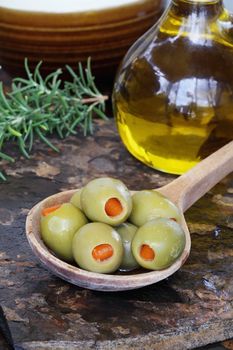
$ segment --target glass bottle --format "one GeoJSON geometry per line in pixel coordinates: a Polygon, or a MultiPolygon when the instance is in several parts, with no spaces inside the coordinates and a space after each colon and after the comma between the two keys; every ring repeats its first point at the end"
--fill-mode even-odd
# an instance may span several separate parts
{"type": "Polygon", "coordinates": [[[160,20],[132,46],[121,64],[115,83],[113,97],[113,103],[115,115],[119,132],[124,144],[133,155],[147,165],[162,171],[175,174],[182,174],[211,153],[233,139],[233,24],[232,17],[223,6],[222,0],[173,0],[160,20]]]}

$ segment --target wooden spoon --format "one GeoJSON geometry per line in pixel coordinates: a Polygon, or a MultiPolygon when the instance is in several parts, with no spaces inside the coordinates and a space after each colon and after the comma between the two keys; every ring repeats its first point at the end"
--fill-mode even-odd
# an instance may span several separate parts
{"type": "MultiPolygon", "coordinates": [[[[182,226],[186,235],[186,243],[184,251],[177,261],[171,267],[158,271],[150,271],[137,274],[131,273],[127,275],[109,275],[89,272],[62,261],[53,255],[44,244],[40,236],[40,223],[41,209],[69,201],[71,197],[77,190],[72,190],[59,193],[49,197],[39,203],[31,209],[28,215],[26,223],[26,232],[29,243],[33,251],[45,267],[61,278],[78,286],[90,289],[102,291],[118,291],[134,289],[155,283],[164,279],[176,272],[184,263],[188,257],[190,252],[191,244],[190,234],[183,214],[182,215],[182,226]]],[[[233,171],[233,141],[228,144],[201,162],[185,174],[179,177],[167,185],[162,187],[157,190],[169,198],[179,207],[181,212],[184,213],[187,209],[227,175],[233,171]]]]}

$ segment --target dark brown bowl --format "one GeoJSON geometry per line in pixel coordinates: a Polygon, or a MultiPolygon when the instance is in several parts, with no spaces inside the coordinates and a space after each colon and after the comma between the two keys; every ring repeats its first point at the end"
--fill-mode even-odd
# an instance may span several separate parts
{"type": "Polygon", "coordinates": [[[91,55],[93,64],[93,69],[98,70],[116,68],[122,58],[131,44],[156,22],[162,11],[163,7],[163,0],[137,0],[127,5],[123,5],[112,8],[110,7],[103,10],[84,12],[56,13],[24,11],[11,9],[4,7],[0,7],[0,65],[7,71],[17,73],[23,68],[23,63],[26,56],[29,60],[30,64],[34,67],[42,59],[45,63],[45,67],[49,71],[68,64],[75,67],[79,61],[86,62],[87,58],[91,55]]]}

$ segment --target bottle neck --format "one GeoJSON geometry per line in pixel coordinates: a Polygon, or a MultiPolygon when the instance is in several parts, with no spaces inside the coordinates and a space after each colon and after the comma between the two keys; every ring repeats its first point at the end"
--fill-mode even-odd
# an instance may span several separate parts
{"type": "Polygon", "coordinates": [[[223,1],[221,0],[172,0],[172,10],[174,14],[178,16],[182,16],[186,17],[190,15],[195,13],[198,16],[204,16],[209,18],[219,16],[222,12],[224,7],[223,5],[223,1]]]}

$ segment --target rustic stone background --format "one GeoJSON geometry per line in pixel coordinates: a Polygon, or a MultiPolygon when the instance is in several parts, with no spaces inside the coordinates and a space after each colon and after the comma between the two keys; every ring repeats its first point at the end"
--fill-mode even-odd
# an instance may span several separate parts
{"type": "MultiPolygon", "coordinates": [[[[0,184],[0,302],[6,314],[15,342],[22,345],[26,350],[63,349],[160,349],[179,350],[193,348],[233,337],[233,179],[231,175],[226,178],[200,200],[187,212],[186,216],[192,236],[192,249],[190,257],[181,270],[169,278],[157,284],[134,291],[115,293],[96,292],[79,288],[59,279],[43,268],[32,253],[25,236],[25,218],[30,208],[41,199],[57,192],[80,187],[93,178],[106,175],[122,179],[130,189],[154,188],[165,184],[176,177],[158,172],[143,165],[130,156],[119,140],[113,121],[97,123],[95,135],[85,138],[81,136],[71,137],[63,141],[54,138],[53,142],[62,150],[60,154],[55,153],[39,142],[35,146],[34,153],[29,161],[20,156],[16,163],[11,165],[1,162],[8,174],[8,182],[0,184]]],[[[232,349],[232,342],[225,342],[225,349],[232,349]]],[[[7,349],[3,342],[0,336],[0,349],[7,349]]],[[[11,148],[9,152],[14,155],[15,150],[11,148]]]]}

